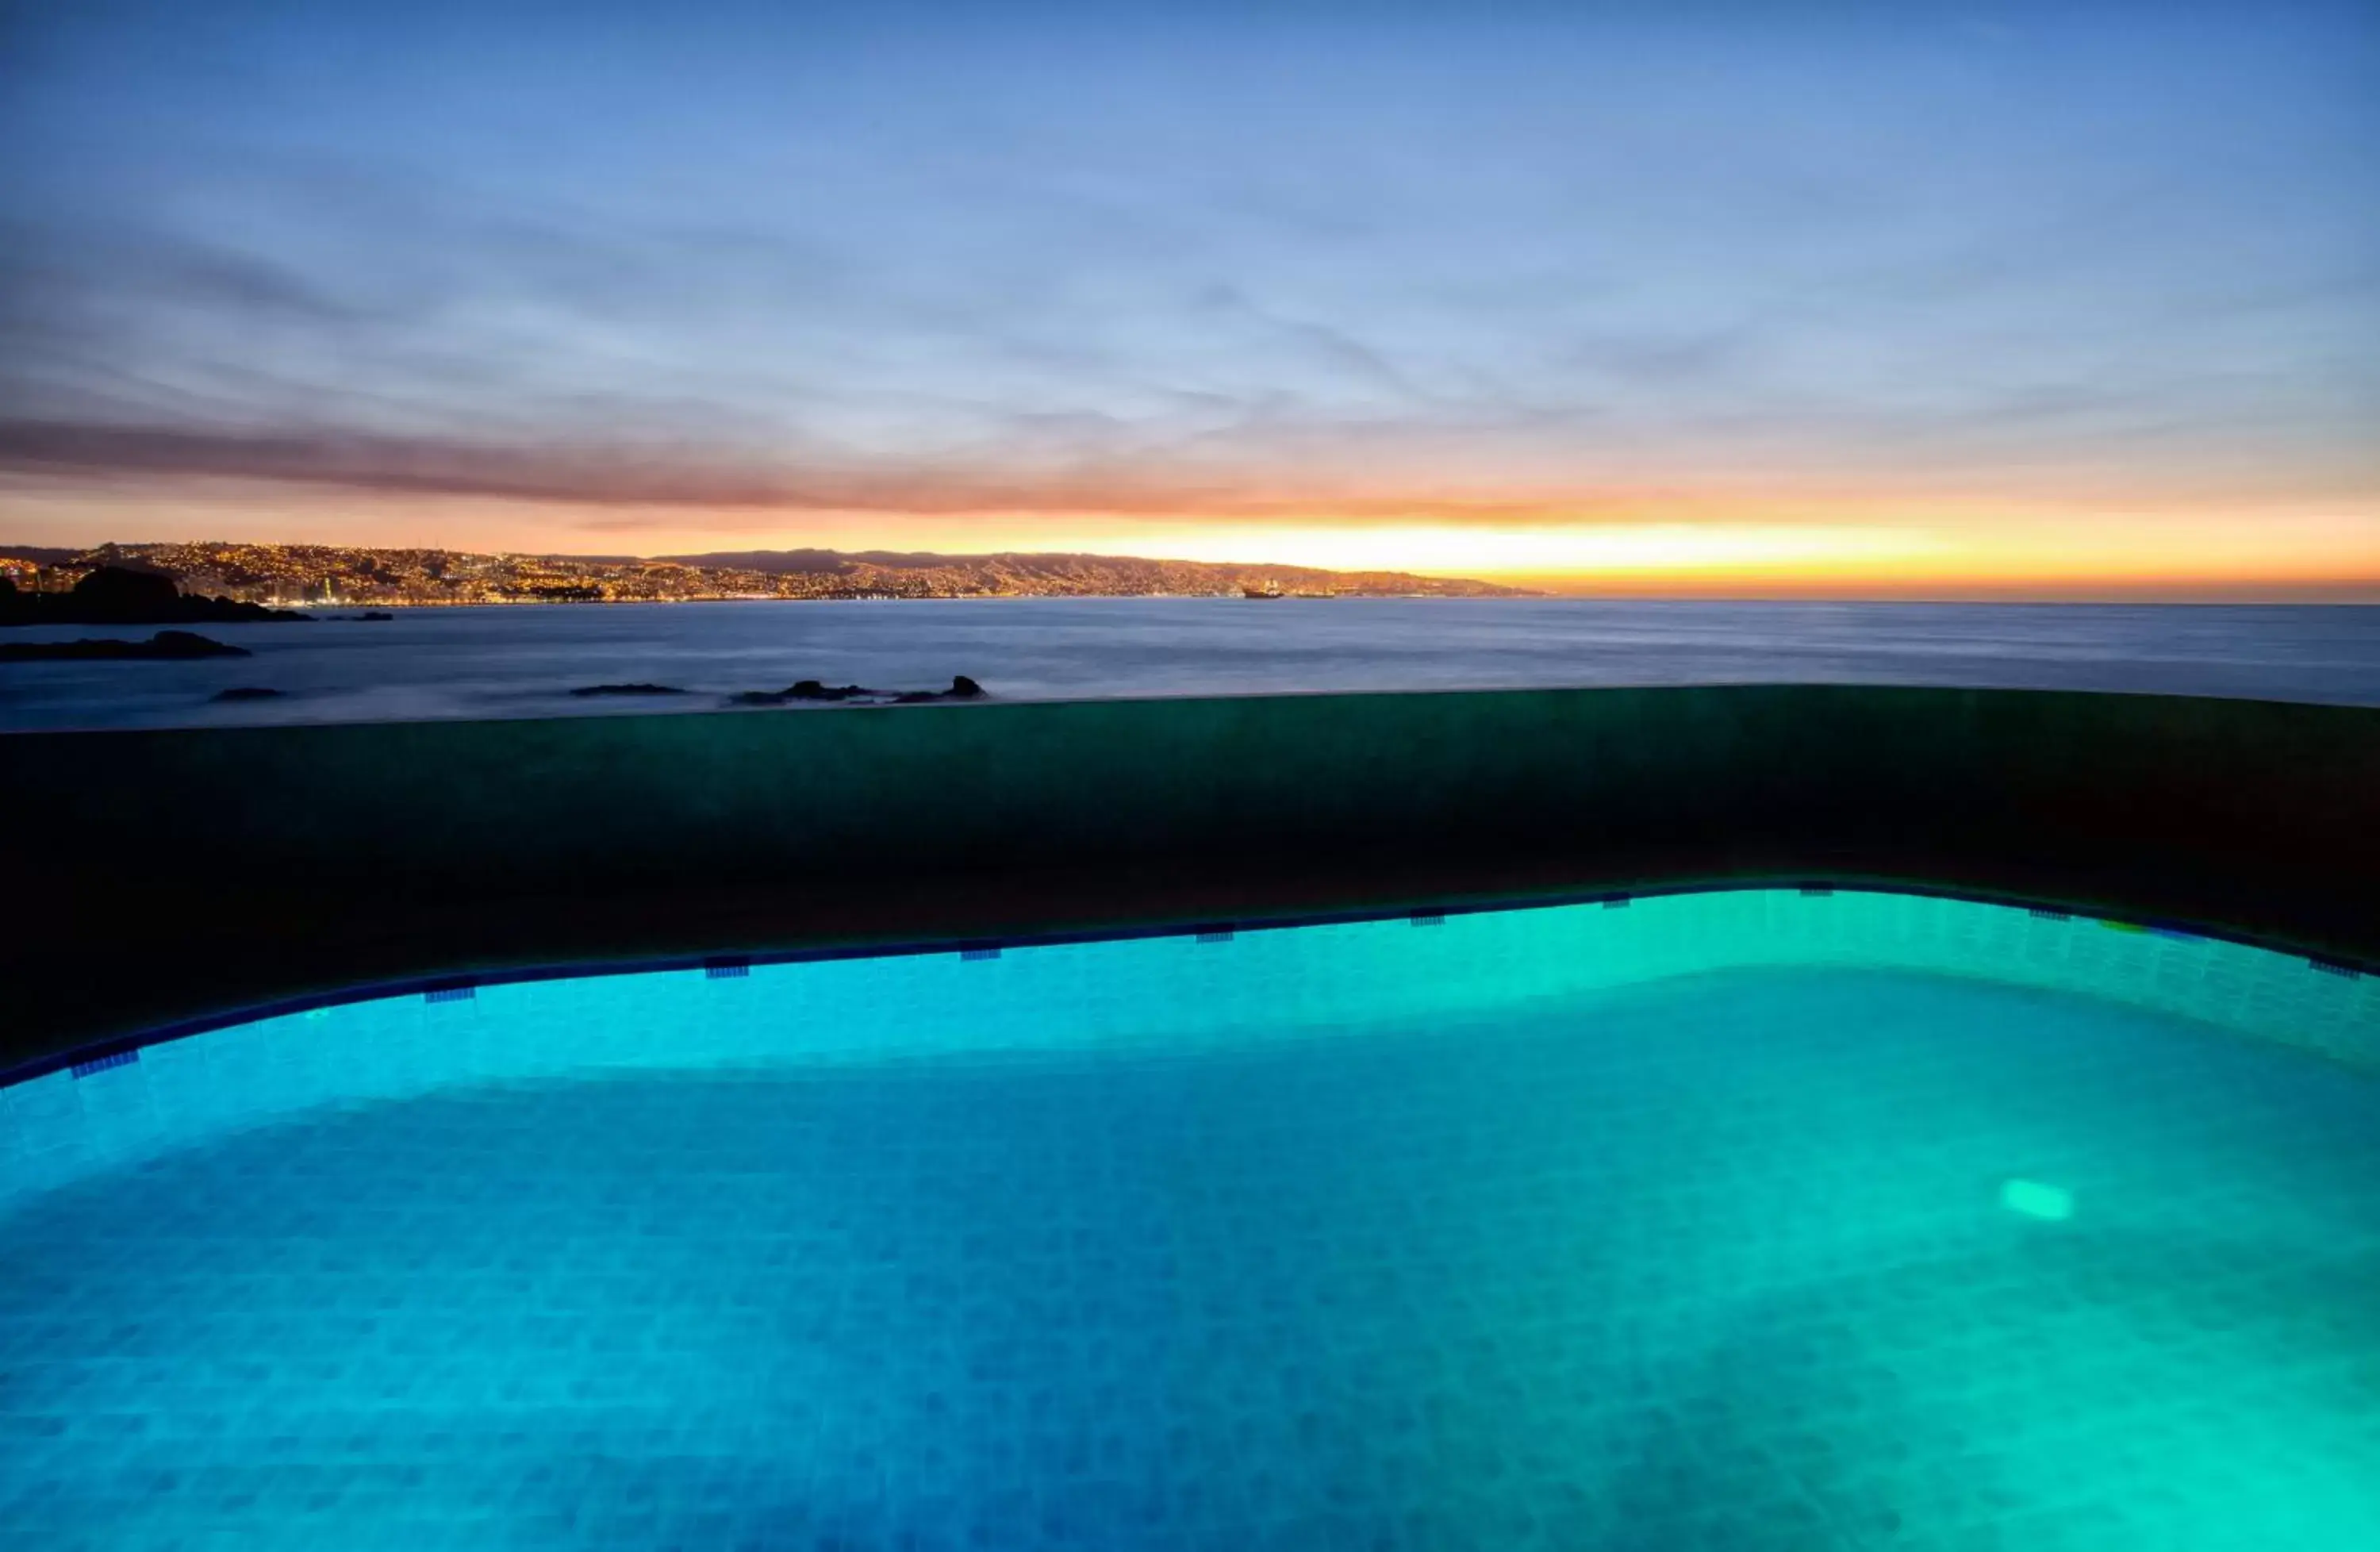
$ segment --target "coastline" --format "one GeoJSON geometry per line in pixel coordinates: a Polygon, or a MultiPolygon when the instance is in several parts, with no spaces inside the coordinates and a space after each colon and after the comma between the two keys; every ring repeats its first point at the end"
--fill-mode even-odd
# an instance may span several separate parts
{"type": "Polygon", "coordinates": [[[104,568],[166,577],[187,593],[317,607],[565,602],[839,600],[1038,597],[1236,597],[1272,594],[1475,598],[1538,596],[1533,588],[1389,570],[1339,571],[1307,566],[1056,552],[1005,552],[981,554],[798,550],[646,557],[598,556],[207,540],[193,542],[108,542],[77,552],[0,544],[0,577],[23,577],[35,594],[55,593],[104,568]]]}

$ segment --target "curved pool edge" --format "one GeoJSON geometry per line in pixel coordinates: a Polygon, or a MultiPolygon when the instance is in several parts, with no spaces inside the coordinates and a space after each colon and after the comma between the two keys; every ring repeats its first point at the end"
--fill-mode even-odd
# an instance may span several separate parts
{"type": "Polygon", "coordinates": [[[756,1063],[865,1061],[1231,1040],[1282,1025],[1304,1030],[1444,1017],[1718,970],[1803,967],[1947,975],[2139,1007],[2380,1073],[2380,978],[2356,965],[2286,953],[2189,930],[1956,896],[1808,884],[1599,896],[1559,904],[1467,906],[1304,922],[1214,923],[1196,928],[758,955],[420,980],[154,1030],[16,1073],[0,1093],[1,1204],[236,1131],[326,1107],[386,1101],[455,1085],[756,1063]],[[681,1032],[666,1043],[642,1037],[662,1024],[681,1032]]]}
{"type": "Polygon", "coordinates": [[[228,1006],[103,1037],[0,1067],[0,1088],[209,1032],[362,1002],[456,992],[514,984],[683,973],[735,976],[758,967],[876,958],[892,959],[1245,933],[1393,922],[1437,923],[1450,917],[1590,906],[1611,908],[1669,897],[1772,891],[1815,899],[1840,893],[1930,899],[2017,911],[2043,920],[2090,920],[2108,928],[2179,940],[2205,940],[2258,952],[2352,982],[2380,976],[2380,960],[2365,961],[2311,952],[2305,945],[2191,922],[2106,915],[2075,902],[1919,885],[1864,877],[1794,876],[1678,880],[1623,889],[1569,890],[1264,915],[1160,920],[1016,933],[799,942],[793,946],[754,946],[705,952],[613,955],[577,961],[502,964],[398,976],[228,1006]]]}

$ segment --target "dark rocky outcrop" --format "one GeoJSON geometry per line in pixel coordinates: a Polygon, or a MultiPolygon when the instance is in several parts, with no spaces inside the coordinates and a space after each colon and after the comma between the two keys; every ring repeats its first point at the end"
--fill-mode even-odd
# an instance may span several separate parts
{"type": "Polygon", "coordinates": [[[574,688],[567,693],[578,697],[607,697],[673,696],[687,693],[677,687],[648,683],[620,683],[616,684],[602,684],[574,688]]]}
{"type": "Polygon", "coordinates": [[[853,685],[839,686],[828,686],[816,680],[803,680],[796,683],[782,693],[786,698],[810,700],[834,701],[880,697],[886,693],[853,685]]]}
{"type": "Polygon", "coordinates": [[[103,564],[84,576],[69,593],[25,593],[9,585],[0,588],[0,624],[155,624],[253,623],[309,620],[310,615],[224,599],[182,594],[170,576],[103,564]]]}
{"type": "Polygon", "coordinates": [[[982,698],[987,694],[976,681],[965,675],[957,675],[947,691],[887,692],[857,685],[829,686],[817,680],[801,680],[781,691],[746,691],[730,697],[727,704],[746,706],[783,705],[792,701],[904,705],[927,703],[943,700],[982,698]]]}
{"type": "Polygon", "coordinates": [[[781,705],[790,701],[839,702],[854,700],[879,701],[889,698],[888,693],[856,685],[828,686],[817,680],[805,679],[779,691],[747,691],[730,697],[730,704],[753,706],[781,705]]]}
{"type": "Polygon", "coordinates": [[[286,693],[276,688],[258,686],[237,686],[223,689],[211,698],[217,702],[245,702],[282,697],[286,693]]]}
{"type": "Polygon", "coordinates": [[[182,660],[253,655],[246,649],[226,645],[188,632],[169,630],[157,632],[147,642],[90,638],[60,643],[0,643],[0,661],[182,660]]]}

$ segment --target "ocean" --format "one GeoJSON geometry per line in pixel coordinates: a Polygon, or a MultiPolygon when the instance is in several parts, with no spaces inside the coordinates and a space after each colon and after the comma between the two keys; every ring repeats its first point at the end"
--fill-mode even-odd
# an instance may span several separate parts
{"type": "MultiPolygon", "coordinates": [[[[2380,706],[2380,606],[1979,604],[1447,600],[1027,599],[429,608],[396,612],[394,621],[203,626],[200,634],[253,650],[246,660],[0,664],[0,730],[18,731],[718,710],[735,692],[781,689],[802,678],[894,691],[941,688],[965,673],[998,698],[1038,699],[1516,687],[1811,682],[2154,692],[2380,706]],[[684,696],[574,698],[573,687],[631,681],[677,686],[684,696]],[[232,687],[277,689],[274,698],[225,703],[214,696],[232,687]]],[[[147,635],[146,628],[50,626],[0,632],[12,642],[147,635]]]]}

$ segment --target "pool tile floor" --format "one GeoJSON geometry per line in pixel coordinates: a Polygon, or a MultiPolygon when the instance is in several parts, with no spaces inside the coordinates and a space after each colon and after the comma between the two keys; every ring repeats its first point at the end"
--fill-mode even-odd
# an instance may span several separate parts
{"type": "Polygon", "coordinates": [[[2117,1007],[1942,978],[1814,972],[1714,975],[1417,1027],[1297,1031],[1240,1046],[843,1063],[494,1085],[312,1115],[50,1193],[0,1216],[0,1546],[30,1548],[1087,1548],[1097,1549],[2007,1548],[2013,1552],[2309,1552],[2380,1546],[2380,1083],[2338,1067],[2117,1007]],[[2063,1219],[2010,1210],[2011,1181],[2063,1194],[2063,1219]]]}

